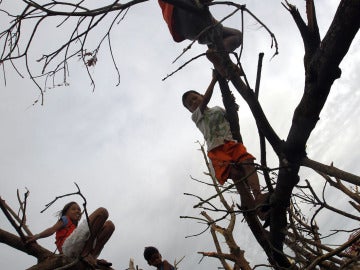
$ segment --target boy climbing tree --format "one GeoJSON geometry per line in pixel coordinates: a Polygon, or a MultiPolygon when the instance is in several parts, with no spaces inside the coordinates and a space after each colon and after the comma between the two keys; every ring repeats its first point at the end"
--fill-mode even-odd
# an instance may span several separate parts
{"type": "Polygon", "coordinates": [[[241,181],[246,180],[248,186],[252,192],[254,205],[258,207],[257,213],[260,219],[265,220],[267,213],[265,208],[261,207],[265,202],[267,198],[267,194],[262,194],[261,191],[259,181],[253,161],[255,158],[250,154],[242,143],[233,139],[229,122],[226,118],[226,113],[224,109],[217,106],[210,108],[207,106],[212,96],[214,87],[217,80],[217,72],[213,70],[213,77],[204,95],[192,90],[185,92],[182,97],[183,104],[192,114],[192,119],[203,135],[206,141],[208,154],[215,172],[215,177],[222,186],[229,178],[233,180],[237,189],[243,201],[244,190],[241,187],[241,181]]]}
{"type": "MultiPolygon", "coordinates": [[[[223,95],[225,101],[224,91],[231,95],[230,89],[228,91],[227,83],[225,79],[229,79],[233,76],[244,76],[243,71],[236,65],[232,63],[227,54],[239,47],[242,43],[242,32],[236,29],[225,27],[212,16],[206,4],[212,0],[158,0],[164,19],[175,42],[180,42],[186,39],[192,40],[196,40],[201,44],[206,44],[209,48],[206,53],[207,58],[212,62],[216,70],[213,74],[218,74],[213,79],[209,87],[204,96],[195,91],[190,91],[184,94],[183,99],[183,105],[193,113],[193,120],[204,135],[208,148],[208,154],[215,169],[216,177],[221,185],[229,178],[233,179],[236,185],[238,192],[243,195],[241,200],[245,200],[244,190],[240,186],[239,180],[246,177],[250,188],[253,193],[255,205],[263,204],[268,196],[261,194],[259,182],[256,171],[253,164],[254,157],[248,153],[242,143],[242,139],[240,134],[237,113],[237,107],[234,99],[230,98],[225,104],[226,113],[228,114],[226,119],[224,109],[219,110],[212,123],[207,119],[215,110],[207,108],[216,81],[216,77],[221,75],[221,88],[223,95]],[[220,134],[210,134],[215,130],[219,130],[220,134]],[[211,141],[211,136],[215,136],[215,141],[211,141]],[[194,121],[194,117],[199,119],[194,121]]],[[[266,211],[259,210],[258,215],[261,219],[265,219],[266,211]]]]}

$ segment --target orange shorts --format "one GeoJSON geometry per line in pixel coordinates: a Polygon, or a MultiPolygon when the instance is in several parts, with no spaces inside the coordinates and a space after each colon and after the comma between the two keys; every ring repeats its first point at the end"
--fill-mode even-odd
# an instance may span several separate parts
{"type": "Polygon", "coordinates": [[[234,141],[227,141],[223,144],[213,149],[208,152],[208,157],[210,158],[213,167],[215,171],[215,177],[222,186],[229,177],[230,170],[233,162],[234,163],[242,162],[246,160],[253,160],[255,159],[252,155],[248,153],[245,147],[242,143],[238,143],[234,141]]]}

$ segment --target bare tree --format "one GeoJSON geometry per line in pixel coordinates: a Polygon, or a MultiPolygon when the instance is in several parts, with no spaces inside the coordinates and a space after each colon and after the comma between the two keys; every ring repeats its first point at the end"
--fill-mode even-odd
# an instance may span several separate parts
{"type": "MultiPolygon", "coordinates": [[[[319,173],[324,180],[323,187],[321,191],[315,191],[309,180],[305,180],[306,185],[296,185],[287,212],[289,223],[286,229],[284,244],[288,247],[283,254],[291,264],[291,269],[357,269],[360,254],[358,249],[360,240],[360,227],[355,227],[351,230],[345,230],[340,227],[330,232],[324,232],[318,223],[315,218],[324,212],[339,219],[348,220],[357,223],[360,219],[359,215],[350,214],[348,209],[355,209],[358,213],[360,204],[360,193],[356,185],[345,186],[341,180],[322,173],[319,173]],[[347,197],[349,201],[347,206],[342,205],[338,206],[328,203],[327,198],[329,193],[327,189],[335,189],[338,196],[347,197]],[[341,242],[341,235],[350,235],[349,241],[341,242]],[[330,245],[325,243],[331,239],[337,239],[337,243],[330,245]],[[314,208],[310,211],[305,209],[307,204],[314,208]]],[[[234,201],[233,185],[219,186],[215,177],[211,173],[210,165],[205,152],[203,145],[200,145],[208,171],[206,175],[210,178],[209,182],[198,181],[195,177],[193,180],[202,185],[206,184],[214,187],[215,193],[209,198],[202,198],[194,194],[185,194],[200,200],[194,207],[202,209],[200,214],[203,218],[187,216],[181,217],[203,222],[205,228],[200,234],[210,229],[216,251],[204,251],[198,252],[205,257],[215,258],[219,260],[223,268],[227,270],[238,269],[246,270],[260,267],[264,269],[281,268],[271,263],[267,263],[252,265],[247,260],[245,244],[243,239],[236,239],[233,231],[246,225],[235,221],[237,216],[253,209],[245,209],[234,201]],[[220,237],[226,240],[221,242],[220,237]],[[217,199],[221,204],[216,203],[217,199]]],[[[272,179],[273,185],[277,175],[273,173],[272,179]]],[[[264,229],[265,234],[270,233],[264,229]]],[[[197,234],[190,237],[199,236],[197,234]]]]}
{"type": "MultiPolygon", "coordinates": [[[[340,2],[332,23],[325,37],[321,40],[316,18],[315,6],[312,0],[306,1],[307,25],[303,20],[296,7],[287,2],[282,5],[289,11],[298,27],[303,39],[305,50],[304,62],[305,74],[305,86],[303,96],[294,113],[292,123],[286,140],[282,140],[273,129],[262,109],[256,95],[249,85],[238,76],[228,63],[231,61],[228,54],[224,51],[219,37],[214,37],[219,52],[223,54],[223,67],[227,70],[227,74],[231,74],[230,81],[249,106],[255,119],[261,135],[269,142],[279,159],[279,169],[275,187],[270,199],[271,210],[270,215],[270,233],[268,234],[264,231],[254,215],[245,214],[246,220],[255,237],[266,253],[271,264],[278,269],[292,267],[292,264],[283,251],[283,247],[285,240],[287,224],[287,210],[290,204],[294,188],[300,180],[298,173],[301,166],[306,166],[336,178],[356,185],[360,185],[360,178],[350,173],[345,172],[332,166],[327,166],[311,160],[307,156],[305,148],[308,140],[319,118],[320,113],[325,103],[334,81],[340,77],[341,73],[339,65],[349,48],[360,26],[360,1],[344,0],[340,2]]],[[[242,207],[246,209],[251,206],[246,198],[246,187],[244,184],[241,195],[242,207]]],[[[263,156],[261,160],[267,160],[263,156]]],[[[272,189],[268,184],[268,190],[272,189]]]]}
{"type": "Polygon", "coordinates": [[[303,20],[295,6],[288,3],[284,4],[296,22],[303,39],[305,50],[304,62],[305,72],[305,86],[303,96],[294,113],[292,123],[286,140],[281,140],[273,130],[250,88],[237,77],[233,77],[231,81],[241,95],[247,102],[256,120],[258,127],[279,157],[279,171],[274,192],[271,197],[271,218],[269,239],[272,247],[271,256],[280,267],[289,267],[292,265],[282,255],[287,223],[286,212],[290,204],[293,189],[299,181],[298,173],[300,166],[306,166],[353,184],[360,185],[359,177],[342,171],[330,166],[318,166],[320,164],[309,159],[306,154],[306,144],[319,118],[320,113],[325,103],[333,83],[341,74],[339,66],[358,30],[360,25],[360,1],[343,0],[339,4],[338,9],[325,37],[321,41],[317,23],[314,1],[307,0],[307,25],[303,20]]]}
{"type": "Polygon", "coordinates": [[[78,58],[82,60],[92,84],[95,88],[95,83],[88,69],[96,65],[97,60],[97,56],[102,47],[107,45],[110,52],[114,68],[117,72],[118,76],[118,83],[120,83],[120,75],[115,61],[113,57],[111,39],[111,32],[114,26],[122,21],[131,7],[138,4],[149,0],[133,0],[121,4],[119,0],[102,2],[95,6],[93,1],[82,0],[75,3],[72,1],[33,1],[23,0],[18,12],[13,14],[8,11],[1,8],[2,1],[0,1],[0,13],[8,19],[9,26],[0,32],[0,45],[2,48],[0,56],[0,64],[3,68],[3,74],[6,83],[6,69],[5,65],[15,69],[21,77],[25,76],[19,72],[18,66],[25,66],[28,75],[38,88],[40,92],[40,100],[43,104],[43,95],[47,88],[64,85],[68,85],[69,60],[73,58],[78,58]],[[30,52],[34,45],[36,39],[41,31],[41,27],[45,24],[55,24],[55,28],[60,33],[64,31],[66,35],[59,45],[50,52],[44,54],[38,59],[34,59],[30,52]],[[105,29],[103,33],[94,45],[89,39],[94,30],[100,28],[105,29]],[[24,28],[29,26],[33,27],[29,34],[25,34],[24,28]],[[71,24],[71,32],[66,31],[68,24],[71,24]],[[35,72],[39,67],[36,63],[41,63],[40,72],[35,72]]]}
{"type": "MultiPolygon", "coordinates": [[[[255,214],[246,193],[247,189],[245,185],[238,187],[243,191],[241,195],[241,210],[249,227],[268,258],[270,265],[276,269],[282,269],[292,267],[303,267],[300,263],[294,265],[282,248],[290,235],[289,227],[293,230],[294,237],[302,236],[295,229],[300,220],[296,218],[296,214],[300,209],[296,208],[297,204],[293,202],[294,190],[300,179],[298,173],[301,166],[309,167],[323,174],[327,182],[336,187],[341,187],[343,182],[360,185],[360,177],[331,166],[325,165],[307,158],[306,144],[319,119],[320,113],[330,92],[333,82],[341,76],[340,64],[347,52],[360,26],[360,0],[341,0],[333,20],[324,38],[321,40],[317,22],[314,0],[306,0],[307,23],[304,21],[296,7],[285,1],[283,5],[293,18],[301,34],[305,50],[304,61],[305,79],[304,93],[294,113],[291,126],[286,139],[282,139],[276,134],[261,107],[256,94],[246,80],[236,75],[229,64],[232,60],[223,49],[218,37],[214,37],[217,49],[222,55],[224,68],[230,76],[230,82],[249,106],[258,126],[261,137],[269,142],[279,161],[278,171],[274,185],[267,181],[269,191],[273,190],[270,200],[270,232],[265,231],[255,214]],[[295,210],[295,215],[287,216],[295,210]]],[[[37,82],[39,76],[53,79],[60,70],[63,75],[63,83],[66,83],[67,65],[70,58],[79,56],[88,68],[96,63],[97,54],[104,40],[108,40],[110,53],[112,51],[110,33],[115,23],[121,21],[129,8],[146,0],[129,1],[124,5],[115,0],[108,4],[93,8],[85,0],[75,3],[51,1],[41,5],[36,1],[23,0],[25,6],[19,13],[14,15],[4,10],[1,11],[13,19],[9,27],[0,34],[0,39],[3,50],[0,59],[0,63],[3,67],[7,64],[15,67],[24,64],[31,78],[38,86],[42,96],[44,88],[37,82]],[[54,17],[59,19],[58,27],[75,18],[73,30],[65,42],[51,53],[45,55],[39,59],[44,64],[39,75],[33,75],[29,59],[29,49],[41,24],[54,17]],[[89,33],[105,18],[109,18],[110,24],[95,49],[88,50],[86,43],[89,33]],[[22,26],[29,21],[35,22],[28,38],[22,41],[22,26]],[[20,58],[25,63],[17,63],[20,58]]],[[[333,263],[342,264],[338,261],[327,261],[334,253],[343,251],[351,242],[334,251],[317,245],[319,241],[315,222],[311,220],[310,225],[313,243],[308,247],[323,251],[311,253],[313,257],[309,270],[317,265],[330,268],[333,263]]],[[[224,4],[234,6],[238,11],[246,8],[233,2],[214,2],[207,5],[224,4]]],[[[266,151],[263,147],[261,169],[266,173],[266,151]]],[[[329,207],[324,201],[316,200],[314,195],[313,201],[323,209],[329,207]]],[[[303,246],[304,253],[299,254],[295,259],[309,258],[304,251],[310,252],[303,246]]],[[[165,0],[179,6],[182,0],[165,0]]],[[[206,6],[199,11],[210,14],[206,6]]],[[[358,196],[350,192],[352,200],[358,196]]],[[[311,191],[311,184],[305,187],[311,191]]],[[[343,193],[346,189],[339,188],[343,193]]],[[[359,207],[354,204],[358,212],[359,207]]],[[[306,226],[307,222],[300,226],[306,226]]]]}

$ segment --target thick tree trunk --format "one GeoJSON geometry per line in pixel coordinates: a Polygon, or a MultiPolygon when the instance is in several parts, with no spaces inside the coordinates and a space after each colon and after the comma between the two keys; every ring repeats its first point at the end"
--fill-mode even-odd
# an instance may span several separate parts
{"type": "Polygon", "coordinates": [[[305,65],[306,74],[304,95],[294,113],[292,125],[285,143],[281,142],[271,127],[253,93],[238,77],[234,76],[230,79],[235,87],[248,104],[255,118],[259,128],[278,155],[280,167],[279,175],[275,192],[271,199],[272,205],[270,239],[272,244],[275,248],[275,258],[280,266],[289,267],[288,263],[282,260],[282,254],[285,228],[287,224],[286,209],[289,204],[293,188],[299,181],[298,173],[302,159],[306,156],[305,147],[307,141],[319,118],[320,113],[325,103],[334,80],[340,77],[341,73],[338,66],[347,52],[359,28],[360,22],[360,0],[342,0],[327,34],[321,43],[318,38],[319,34],[317,31],[315,11],[312,1],[308,0],[308,16],[314,16],[309,19],[309,31],[304,31],[304,26],[295,8],[289,9],[298,25],[303,37],[306,50],[305,65]],[[308,36],[302,33],[311,33],[308,36]]]}

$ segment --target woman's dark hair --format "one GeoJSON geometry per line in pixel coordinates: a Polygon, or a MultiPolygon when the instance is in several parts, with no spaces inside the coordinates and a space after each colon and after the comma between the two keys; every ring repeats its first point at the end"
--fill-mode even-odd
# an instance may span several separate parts
{"type": "Polygon", "coordinates": [[[200,93],[194,90],[190,90],[186,92],[185,92],[182,97],[182,102],[184,106],[184,107],[188,108],[187,107],[185,103],[187,96],[192,93],[194,94],[201,95],[200,93]]]}
{"type": "Polygon", "coordinates": [[[67,211],[72,205],[77,204],[77,202],[73,201],[68,203],[63,207],[63,208],[61,211],[60,210],[58,215],[59,217],[60,218],[65,215],[67,211]]]}
{"type": "Polygon", "coordinates": [[[149,261],[153,255],[159,253],[158,249],[154,247],[150,246],[151,247],[145,247],[144,252],[144,254],[143,254],[146,261],[149,261]]]}

